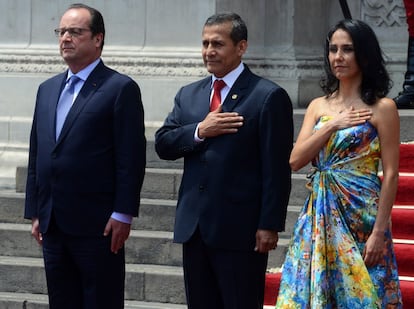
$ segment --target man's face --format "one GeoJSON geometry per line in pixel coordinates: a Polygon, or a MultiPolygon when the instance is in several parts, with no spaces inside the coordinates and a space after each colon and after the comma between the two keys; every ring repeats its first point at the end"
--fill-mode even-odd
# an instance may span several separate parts
{"type": "Polygon", "coordinates": [[[83,8],[76,8],[74,9],[70,9],[63,14],[59,26],[60,31],[59,42],[60,53],[62,57],[74,73],[82,69],[98,58],[101,54],[101,50],[100,46],[102,41],[102,34],[98,34],[93,36],[89,26],[91,17],[89,11],[83,8]]]}
{"type": "Polygon", "coordinates": [[[247,41],[243,40],[235,44],[230,37],[232,26],[232,22],[227,22],[225,23],[208,26],[204,26],[202,34],[202,55],[204,63],[208,71],[209,72],[220,78],[224,76],[234,69],[240,64],[242,56],[246,50],[247,46],[247,41]]]}

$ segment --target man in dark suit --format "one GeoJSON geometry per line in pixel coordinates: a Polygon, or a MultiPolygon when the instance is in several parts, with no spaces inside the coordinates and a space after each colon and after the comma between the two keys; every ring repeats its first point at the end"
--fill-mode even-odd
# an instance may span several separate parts
{"type": "Polygon", "coordinates": [[[115,309],[124,307],[125,256],[124,244],[129,235],[132,218],[138,215],[140,192],[145,171],[145,154],[144,115],[139,86],[131,79],[105,66],[100,58],[104,43],[105,31],[103,18],[99,11],[82,4],[76,4],[69,7],[61,18],[59,28],[54,31],[59,38],[60,53],[70,69],[40,84],[38,91],[30,140],[28,175],[26,195],[25,218],[32,219],[32,234],[43,247],[43,252],[48,290],[50,308],[63,309],[99,309],[106,308],[115,309]],[[69,110],[66,116],[61,109],[65,101],[63,91],[68,80],[74,80],[73,74],[77,76],[71,91],[69,110]]]}
{"type": "Polygon", "coordinates": [[[176,213],[174,240],[183,244],[183,263],[188,309],[257,309],[263,306],[265,274],[269,250],[275,249],[278,241],[278,232],[284,230],[287,207],[291,185],[291,171],[289,165],[289,157],[293,142],[292,104],[285,90],[272,82],[253,74],[241,59],[247,48],[247,28],[242,19],[234,13],[212,15],[205,23],[202,34],[202,56],[207,69],[213,75],[180,89],[175,98],[174,108],[156,134],[155,146],[158,154],[162,159],[171,160],[184,157],[184,170],[176,213]],[[212,90],[215,79],[224,80],[225,84],[221,90],[212,90]],[[210,101],[215,102],[219,93],[222,104],[218,108],[210,107],[210,101]]]}

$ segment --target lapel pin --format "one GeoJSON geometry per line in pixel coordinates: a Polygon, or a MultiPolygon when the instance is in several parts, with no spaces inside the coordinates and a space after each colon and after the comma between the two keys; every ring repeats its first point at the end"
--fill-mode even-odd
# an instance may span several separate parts
{"type": "Polygon", "coordinates": [[[237,99],[238,95],[237,94],[233,94],[231,98],[234,100],[237,99]]]}

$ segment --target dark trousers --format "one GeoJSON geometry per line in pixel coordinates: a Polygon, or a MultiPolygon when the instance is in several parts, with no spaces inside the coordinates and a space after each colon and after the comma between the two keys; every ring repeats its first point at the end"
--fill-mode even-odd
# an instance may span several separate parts
{"type": "Polygon", "coordinates": [[[49,299],[50,309],[124,309],[125,256],[124,248],[116,254],[111,253],[110,248],[111,237],[81,237],[66,235],[55,226],[43,235],[43,251],[49,299]]]}
{"type": "Polygon", "coordinates": [[[262,254],[251,251],[242,251],[215,249],[207,246],[202,239],[199,231],[197,231],[188,242],[183,244],[183,258],[184,276],[187,299],[188,309],[262,309],[264,298],[265,275],[267,264],[268,254],[262,254]]]}

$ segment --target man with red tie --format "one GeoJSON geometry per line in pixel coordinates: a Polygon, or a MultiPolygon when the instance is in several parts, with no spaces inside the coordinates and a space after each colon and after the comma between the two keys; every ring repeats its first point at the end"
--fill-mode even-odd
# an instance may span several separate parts
{"type": "Polygon", "coordinates": [[[167,117],[164,124],[156,133],[155,146],[159,157],[168,161],[184,157],[184,171],[178,201],[173,241],[183,244],[183,263],[188,309],[254,309],[263,307],[265,275],[267,264],[268,252],[277,246],[279,232],[284,230],[291,183],[291,174],[289,158],[293,142],[292,104],[286,91],[275,83],[255,75],[241,60],[247,48],[247,28],[243,20],[235,13],[215,14],[207,19],[202,32],[202,56],[206,67],[211,76],[181,88],[176,95],[173,110],[167,117]]]}

